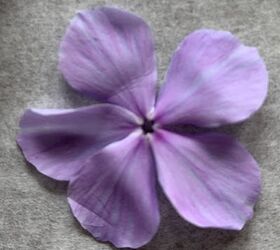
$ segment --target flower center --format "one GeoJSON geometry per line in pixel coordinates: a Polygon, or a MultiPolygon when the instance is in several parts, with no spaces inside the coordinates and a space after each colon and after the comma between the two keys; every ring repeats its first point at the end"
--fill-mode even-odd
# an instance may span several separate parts
{"type": "Polygon", "coordinates": [[[154,132],[154,128],[153,125],[154,127],[154,122],[153,120],[149,120],[145,118],[141,126],[142,129],[144,134],[152,133],[154,132]]]}

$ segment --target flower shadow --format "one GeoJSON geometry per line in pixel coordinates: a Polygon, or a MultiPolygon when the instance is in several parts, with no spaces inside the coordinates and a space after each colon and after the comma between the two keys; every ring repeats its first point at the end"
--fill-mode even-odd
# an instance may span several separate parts
{"type": "Polygon", "coordinates": [[[267,119],[267,114],[264,109],[263,109],[247,120],[237,124],[230,125],[224,126],[220,128],[215,129],[215,131],[227,134],[235,138],[244,145],[246,149],[250,152],[257,161],[261,167],[263,163],[261,157],[262,153],[266,151],[267,144],[265,142],[267,139],[267,134],[269,126],[269,119],[267,119]]]}
{"type": "Polygon", "coordinates": [[[67,192],[68,181],[58,181],[51,178],[39,172],[32,164],[25,160],[25,164],[28,174],[29,174],[36,180],[38,184],[48,192],[49,192],[55,195],[65,195],[67,192]]]}
{"type": "Polygon", "coordinates": [[[72,108],[79,107],[87,106],[92,105],[97,103],[94,99],[75,90],[71,87],[63,77],[60,73],[59,78],[60,94],[67,105],[68,106],[72,108]]]}
{"type": "Polygon", "coordinates": [[[249,225],[241,232],[229,230],[211,229],[205,229],[199,228],[187,222],[178,215],[162,192],[160,192],[161,214],[161,222],[160,227],[158,232],[152,241],[145,246],[139,249],[144,250],[179,250],[183,249],[194,250],[224,250],[241,234],[249,234],[249,225]]]}

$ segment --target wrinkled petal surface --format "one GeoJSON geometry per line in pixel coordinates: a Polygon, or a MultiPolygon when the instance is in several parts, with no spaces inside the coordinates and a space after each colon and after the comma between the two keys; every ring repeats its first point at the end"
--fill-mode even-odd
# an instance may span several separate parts
{"type": "Polygon", "coordinates": [[[132,133],[130,136],[121,141],[109,145],[89,160],[77,175],[70,183],[68,201],[75,216],[84,228],[90,232],[93,236],[102,241],[108,241],[119,247],[128,247],[137,248],[147,243],[153,236],[157,230],[160,221],[155,185],[155,169],[151,150],[148,142],[143,135],[132,133]]]}
{"type": "Polygon", "coordinates": [[[253,213],[253,207],[260,191],[260,174],[257,164],[250,154],[237,142],[229,136],[214,133],[198,135],[184,136],[161,130],[156,133],[153,138],[152,144],[156,160],[159,182],[168,198],[181,216],[188,221],[193,224],[203,228],[207,227],[240,230],[244,225],[246,221],[252,217],[253,213]]]}
{"type": "Polygon", "coordinates": [[[82,165],[84,161],[109,143],[122,139],[135,129],[137,118],[130,112],[118,106],[107,104],[98,105],[75,109],[55,110],[51,110],[31,109],[26,111],[21,120],[20,125],[20,131],[17,138],[17,141],[23,152],[26,159],[36,167],[39,171],[48,176],[58,180],[69,180],[78,169],[82,165]]]}
{"type": "Polygon", "coordinates": [[[59,58],[59,67],[67,81],[76,89],[92,96],[99,101],[112,103],[120,105],[129,109],[140,115],[144,115],[149,112],[154,103],[156,78],[156,68],[152,36],[149,28],[145,22],[140,18],[127,12],[114,8],[103,7],[93,10],[89,10],[78,12],[71,22],[63,39],[60,47],[59,58]]]}
{"type": "Polygon", "coordinates": [[[245,46],[229,32],[210,30],[198,30],[186,37],[173,56],[167,75],[165,84],[160,94],[156,110],[156,119],[162,124],[189,124],[206,127],[212,127],[241,121],[247,118],[260,108],[265,98],[267,92],[268,80],[267,72],[263,61],[255,48],[245,46]]]}

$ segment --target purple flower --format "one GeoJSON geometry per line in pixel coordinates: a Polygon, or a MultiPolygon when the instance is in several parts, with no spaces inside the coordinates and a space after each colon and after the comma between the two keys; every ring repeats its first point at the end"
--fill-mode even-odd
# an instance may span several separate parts
{"type": "Polygon", "coordinates": [[[176,128],[186,125],[202,127],[214,127],[244,121],[260,108],[266,96],[268,84],[267,72],[263,61],[255,48],[245,46],[229,32],[203,29],[195,31],[186,37],[173,55],[164,84],[157,96],[156,93],[157,72],[152,37],[149,28],[142,19],[119,9],[105,7],[79,12],[71,22],[62,41],[59,53],[59,67],[66,79],[72,87],[98,100],[100,104],[77,109],[57,110],[30,109],[25,112],[20,124],[21,129],[17,140],[27,160],[31,163],[42,173],[57,180],[69,181],[68,199],[72,212],[82,226],[96,238],[102,241],[108,241],[119,247],[139,247],[149,242],[158,229],[160,218],[156,190],[157,180],[170,202],[181,216],[192,224],[205,228],[242,229],[246,221],[252,218],[254,205],[260,191],[260,173],[256,162],[243,146],[228,135],[213,133],[193,134],[176,130],[176,128]]]}

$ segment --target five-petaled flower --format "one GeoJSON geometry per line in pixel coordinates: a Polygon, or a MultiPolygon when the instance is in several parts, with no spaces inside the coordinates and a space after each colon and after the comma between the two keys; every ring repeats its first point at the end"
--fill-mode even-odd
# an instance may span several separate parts
{"type": "Polygon", "coordinates": [[[59,54],[59,67],[68,83],[77,90],[95,98],[100,104],[76,109],[52,110],[30,109],[25,112],[20,124],[21,128],[17,140],[27,160],[31,163],[42,173],[57,180],[69,181],[68,192],[68,201],[74,215],[83,227],[99,240],[112,242],[115,246],[137,248],[149,242],[158,229],[160,218],[156,190],[157,180],[170,202],[181,216],[192,224],[205,228],[219,228],[240,230],[253,215],[253,207],[260,191],[260,173],[257,164],[250,154],[235,140],[227,135],[216,133],[189,133],[176,130],[177,126],[190,125],[201,127],[214,127],[243,121],[260,108],[266,96],[268,84],[267,72],[263,61],[255,48],[245,46],[229,32],[206,29],[197,30],[186,37],[175,52],[172,58],[164,84],[157,96],[156,93],[157,72],[151,32],[143,20],[138,17],[119,9],[103,7],[79,12],[71,22],[61,43],[59,54]]]}

